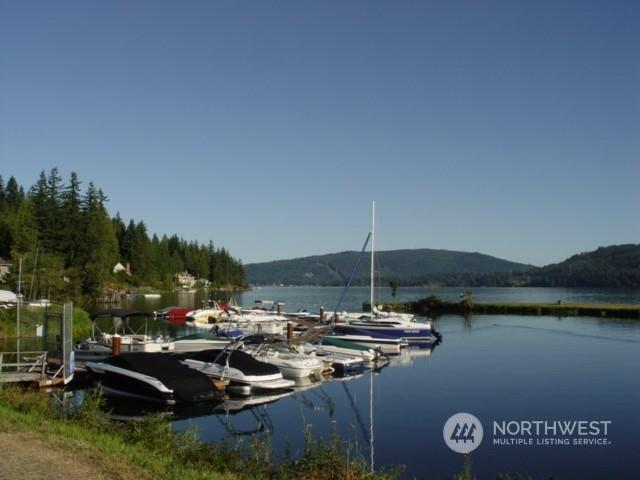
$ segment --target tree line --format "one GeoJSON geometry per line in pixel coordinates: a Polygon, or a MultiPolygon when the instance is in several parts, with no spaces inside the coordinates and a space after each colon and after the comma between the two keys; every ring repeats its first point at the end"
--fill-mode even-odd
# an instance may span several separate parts
{"type": "Polygon", "coordinates": [[[12,177],[5,183],[0,175],[0,257],[11,259],[13,267],[5,281],[15,289],[20,261],[23,268],[21,292],[28,297],[45,296],[64,298],[99,297],[110,289],[117,290],[144,285],[170,287],[177,272],[186,271],[197,278],[204,279],[219,287],[245,287],[244,266],[224,248],[215,247],[213,243],[203,244],[196,241],[187,241],[175,235],[158,237],[155,233],[150,236],[144,221],[130,220],[126,225],[118,213],[112,219],[106,208],[107,198],[103,191],[90,182],[84,190],[76,173],[72,172],[66,184],[55,167],[47,174],[42,170],[36,183],[27,191],[12,177]],[[112,272],[117,262],[129,267],[129,271],[112,272]]]}
{"type": "Polygon", "coordinates": [[[548,265],[532,273],[529,282],[529,286],[572,287],[587,287],[600,288],[604,287],[619,288],[640,288],[640,244],[626,244],[602,247],[590,252],[586,252],[575,255],[560,263],[548,265]]]}

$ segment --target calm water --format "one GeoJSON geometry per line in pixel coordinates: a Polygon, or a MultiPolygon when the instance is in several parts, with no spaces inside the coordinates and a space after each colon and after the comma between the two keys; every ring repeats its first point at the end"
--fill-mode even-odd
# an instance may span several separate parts
{"type": "MultiPolygon", "coordinates": [[[[449,478],[461,469],[463,458],[446,447],[442,433],[444,423],[453,413],[470,412],[480,419],[485,428],[484,441],[472,454],[473,469],[478,478],[494,478],[497,472],[520,472],[539,478],[553,475],[559,478],[634,478],[640,475],[637,453],[640,395],[640,321],[593,318],[571,318],[496,316],[476,316],[472,318],[445,316],[437,320],[436,328],[443,333],[444,342],[432,350],[411,350],[392,360],[392,364],[375,373],[369,371],[349,381],[328,381],[252,408],[236,402],[225,412],[192,412],[192,416],[174,421],[178,429],[196,425],[203,439],[248,438],[240,434],[256,431],[269,436],[276,450],[289,445],[294,452],[302,446],[304,425],[317,435],[328,435],[334,427],[344,437],[354,442],[367,462],[374,461],[376,467],[401,464],[406,466],[405,478],[449,478]],[[491,444],[491,427],[493,420],[611,420],[607,446],[500,446],[491,444]]],[[[640,304],[640,292],[557,289],[515,289],[487,288],[473,290],[477,300],[532,301],[584,301],[640,304]]],[[[257,298],[286,301],[287,309],[333,307],[341,290],[337,288],[282,288],[265,288],[245,293],[240,299],[246,306],[257,298]]],[[[368,294],[366,288],[352,289],[343,308],[358,308],[368,294]]],[[[425,289],[400,289],[400,300],[424,297],[425,289]]],[[[461,289],[441,289],[435,293],[444,298],[456,299],[461,289]]],[[[164,297],[157,305],[182,303],[182,298],[164,297]]],[[[137,307],[151,307],[138,300],[137,307]]],[[[193,295],[190,302],[200,302],[193,295]]]]}
{"type": "MultiPolygon", "coordinates": [[[[556,302],[560,300],[566,303],[611,303],[634,304],[640,303],[640,289],[582,289],[560,288],[513,288],[488,287],[472,289],[473,298],[478,301],[515,302],[556,302]]],[[[330,311],[334,309],[342,291],[342,287],[259,287],[250,291],[233,295],[241,305],[249,306],[257,299],[281,301],[286,303],[285,309],[289,311],[305,308],[311,311],[317,311],[321,306],[330,311]]],[[[220,292],[206,293],[200,291],[192,294],[184,292],[163,294],[162,299],[148,300],[140,296],[130,301],[129,305],[147,310],[151,310],[169,305],[173,305],[189,307],[199,305],[202,300],[210,296],[225,300],[226,293],[220,292]]],[[[421,287],[399,287],[396,301],[411,301],[420,299],[430,295],[435,295],[445,300],[458,301],[463,289],[458,287],[429,288],[421,287]]],[[[351,287],[345,296],[341,309],[361,310],[362,302],[369,299],[369,287],[351,287]]],[[[392,300],[391,289],[386,287],[376,289],[376,298],[383,302],[392,300]]]]}

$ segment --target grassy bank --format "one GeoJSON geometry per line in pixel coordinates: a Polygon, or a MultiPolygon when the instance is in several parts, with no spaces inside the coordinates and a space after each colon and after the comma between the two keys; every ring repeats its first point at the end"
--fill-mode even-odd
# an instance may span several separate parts
{"type": "MultiPolygon", "coordinates": [[[[81,409],[66,414],[45,395],[38,392],[6,388],[0,391],[0,432],[17,440],[26,438],[25,442],[38,442],[59,450],[59,455],[70,456],[69,470],[72,475],[76,467],[87,467],[86,462],[97,477],[131,479],[135,478],[192,480],[243,479],[344,479],[355,480],[364,479],[379,480],[397,478],[398,471],[370,473],[360,457],[349,444],[335,437],[328,441],[314,440],[309,436],[301,453],[296,456],[275,456],[268,443],[255,440],[234,445],[227,443],[210,444],[199,441],[195,432],[175,433],[167,419],[157,416],[150,416],[139,422],[119,423],[110,421],[103,411],[100,396],[94,394],[88,398],[81,409]]],[[[15,474],[8,478],[29,478],[15,474]]]]}
{"type": "MultiPolygon", "coordinates": [[[[383,309],[428,316],[432,317],[445,314],[500,314],[546,316],[586,316],[640,319],[640,305],[618,304],[576,304],[554,303],[514,303],[484,302],[478,303],[468,300],[457,302],[444,301],[434,296],[413,302],[389,303],[383,304],[383,309]]],[[[365,303],[362,308],[369,311],[369,304],[365,303]]]]}

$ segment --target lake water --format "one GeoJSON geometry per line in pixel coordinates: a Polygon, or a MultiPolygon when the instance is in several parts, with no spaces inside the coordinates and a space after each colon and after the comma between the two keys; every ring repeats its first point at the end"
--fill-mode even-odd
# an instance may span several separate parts
{"type": "MultiPolygon", "coordinates": [[[[242,434],[254,431],[269,438],[275,449],[299,450],[303,443],[305,425],[315,435],[328,436],[333,429],[356,445],[364,459],[377,467],[403,465],[407,468],[402,478],[450,478],[462,468],[463,456],[447,448],[443,439],[443,424],[453,414],[466,411],[476,416],[484,428],[484,440],[470,456],[477,478],[494,478],[498,472],[518,472],[538,478],[553,476],[567,479],[639,477],[640,466],[637,462],[640,394],[640,321],[582,317],[572,318],[500,316],[484,315],[471,317],[441,316],[434,324],[443,335],[443,342],[433,349],[408,350],[378,372],[366,371],[363,375],[346,381],[329,380],[252,408],[237,400],[213,411],[188,412],[174,423],[177,428],[197,427],[203,440],[230,438],[250,440],[242,434]],[[610,422],[607,435],[597,437],[607,445],[493,445],[493,421],[564,421],[581,420],[610,422]]],[[[473,290],[475,300],[569,302],[640,303],[640,291],[527,288],[485,288],[473,290]]],[[[235,298],[248,306],[255,298],[286,301],[286,310],[333,308],[341,288],[271,287],[247,292],[235,298]]],[[[398,300],[412,300],[434,293],[446,299],[456,299],[462,289],[432,290],[400,288],[398,300]]],[[[132,305],[151,309],[169,304],[199,304],[201,296],[167,295],[153,305],[137,299],[132,305]]],[[[344,309],[358,309],[369,294],[366,288],[352,288],[345,302],[344,309]]],[[[387,288],[379,295],[383,301],[391,296],[387,288]]]]}

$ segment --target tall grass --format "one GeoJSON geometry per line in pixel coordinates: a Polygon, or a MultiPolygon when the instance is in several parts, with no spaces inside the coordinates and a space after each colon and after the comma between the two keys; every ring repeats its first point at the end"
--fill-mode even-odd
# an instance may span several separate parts
{"type": "Polygon", "coordinates": [[[400,469],[372,473],[352,446],[334,434],[330,440],[314,439],[307,431],[305,447],[300,455],[294,457],[287,453],[279,456],[274,453],[269,442],[254,436],[251,442],[234,444],[227,442],[208,443],[200,441],[195,430],[176,432],[167,418],[159,415],[146,416],[143,420],[123,423],[109,420],[100,391],[96,390],[88,395],[81,406],[76,408],[63,408],[48,396],[39,392],[6,387],[0,390],[0,430],[8,428],[23,429],[48,435],[55,433],[59,436],[79,439],[104,456],[116,456],[149,473],[152,478],[181,480],[223,478],[279,480],[291,479],[310,480],[358,480],[362,479],[379,480],[398,478],[400,469]]]}

